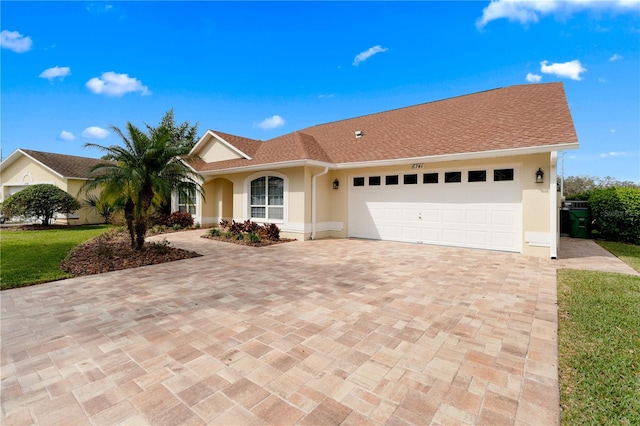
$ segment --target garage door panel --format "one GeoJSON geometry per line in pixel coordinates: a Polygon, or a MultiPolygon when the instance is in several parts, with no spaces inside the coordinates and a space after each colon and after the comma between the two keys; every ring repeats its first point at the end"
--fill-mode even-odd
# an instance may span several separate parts
{"type": "Polygon", "coordinates": [[[441,234],[441,230],[438,228],[426,228],[422,227],[420,231],[420,235],[421,239],[419,241],[426,243],[438,244],[442,241],[441,234]]]}
{"type": "Polygon", "coordinates": [[[351,188],[349,194],[349,235],[354,237],[436,244],[521,252],[521,184],[517,181],[495,182],[451,183],[403,185],[351,188]]]}
{"type": "Polygon", "coordinates": [[[442,242],[447,245],[454,245],[459,246],[463,244],[463,230],[451,229],[442,229],[442,242]]]}
{"type": "Polygon", "coordinates": [[[491,245],[496,248],[505,250],[510,251],[515,244],[515,240],[516,236],[513,232],[491,232],[491,245]]]}
{"type": "Polygon", "coordinates": [[[489,236],[487,231],[466,230],[466,236],[465,241],[468,246],[477,247],[486,247],[488,244],[489,236]]]}
{"type": "Polygon", "coordinates": [[[426,224],[435,223],[439,224],[441,221],[441,210],[431,207],[431,203],[428,208],[421,209],[421,221],[426,224]]]}
{"type": "Polygon", "coordinates": [[[409,207],[411,208],[406,208],[402,209],[401,216],[401,220],[407,222],[413,222],[417,221],[419,216],[420,216],[420,212],[418,208],[414,207],[409,207]]]}
{"type": "Polygon", "coordinates": [[[464,212],[461,210],[445,209],[443,212],[443,223],[448,224],[460,224],[464,223],[464,212]]]}
{"type": "Polygon", "coordinates": [[[466,223],[476,225],[488,225],[488,212],[485,210],[466,210],[466,223]]]}
{"type": "Polygon", "coordinates": [[[384,212],[383,217],[387,220],[397,220],[401,217],[402,211],[403,210],[399,207],[395,208],[390,208],[388,207],[384,209],[384,212]]]}
{"type": "Polygon", "coordinates": [[[510,227],[515,225],[515,219],[516,214],[515,214],[514,210],[495,210],[491,212],[491,225],[500,226],[508,226],[510,227]]]}

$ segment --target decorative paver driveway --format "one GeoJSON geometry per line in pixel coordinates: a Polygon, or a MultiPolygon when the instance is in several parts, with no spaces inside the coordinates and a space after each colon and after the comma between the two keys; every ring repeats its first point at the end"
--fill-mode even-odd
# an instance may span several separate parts
{"type": "Polygon", "coordinates": [[[398,243],[349,240],[325,240],[289,243],[258,249],[196,238],[199,231],[169,235],[180,247],[196,249],[205,257],[74,279],[2,292],[2,424],[125,424],[129,425],[228,424],[558,424],[556,269],[554,262],[513,254],[398,243]]]}

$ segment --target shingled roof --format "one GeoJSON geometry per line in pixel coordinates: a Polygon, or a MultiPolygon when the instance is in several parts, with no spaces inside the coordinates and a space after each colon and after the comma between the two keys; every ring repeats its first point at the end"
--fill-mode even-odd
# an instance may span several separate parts
{"type": "Polygon", "coordinates": [[[99,164],[105,163],[105,160],[83,157],[59,154],[30,150],[24,149],[20,149],[20,151],[47,167],[64,178],[88,179],[90,169],[99,164]]]}
{"type": "MultiPolygon", "coordinates": [[[[300,160],[313,160],[337,165],[342,164],[443,156],[455,154],[489,152],[544,147],[552,151],[556,145],[577,145],[578,141],[562,83],[548,83],[511,86],[323,124],[317,125],[252,145],[256,148],[250,159],[238,159],[207,163],[202,161],[194,165],[198,171],[203,172],[300,160]],[[363,132],[361,137],[354,136],[356,131],[363,132]]],[[[231,135],[224,134],[225,141],[234,144],[231,135]]]]}

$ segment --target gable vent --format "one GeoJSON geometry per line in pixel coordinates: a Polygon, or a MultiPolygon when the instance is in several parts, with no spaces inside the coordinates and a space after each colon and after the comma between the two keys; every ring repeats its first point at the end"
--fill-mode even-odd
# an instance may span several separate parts
{"type": "Polygon", "coordinates": [[[358,138],[362,137],[363,136],[363,132],[360,130],[356,131],[355,132],[355,137],[358,138]]]}

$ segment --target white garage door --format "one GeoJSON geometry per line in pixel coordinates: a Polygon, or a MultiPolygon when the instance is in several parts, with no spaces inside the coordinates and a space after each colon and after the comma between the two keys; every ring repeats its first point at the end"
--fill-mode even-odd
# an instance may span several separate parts
{"type": "Polygon", "coordinates": [[[435,172],[406,172],[351,176],[349,187],[349,237],[433,244],[517,252],[521,252],[521,185],[517,168],[496,168],[479,168],[464,170],[451,170],[435,172]]]}

